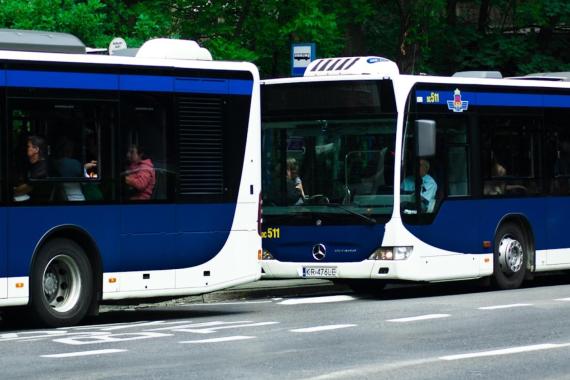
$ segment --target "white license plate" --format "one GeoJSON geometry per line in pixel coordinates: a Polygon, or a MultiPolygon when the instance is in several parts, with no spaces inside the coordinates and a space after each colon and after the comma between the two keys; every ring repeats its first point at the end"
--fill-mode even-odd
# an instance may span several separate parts
{"type": "Polygon", "coordinates": [[[303,267],[302,270],[302,277],[317,277],[321,278],[332,277],[337,277],[337,268],[335,267],[303,267]]]}

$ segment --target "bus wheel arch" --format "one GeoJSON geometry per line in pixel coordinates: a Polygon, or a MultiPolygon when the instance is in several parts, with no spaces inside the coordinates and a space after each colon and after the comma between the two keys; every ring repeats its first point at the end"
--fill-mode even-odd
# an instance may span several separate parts
{"type": "Polygon", "coordinates": [[[493,273],[492,279],[495,286],[500,289],[513,289],[518,288],[522,285],[523,281],[529,277],[534,269],[535,255],[534,236],[529,222],[524,216],[516,214],[512,214],[504,217],[497,226],[494,239],[494,250],[493,273]]]}
{"type": "Polygon", "coordinates": [[[63,325],[75,324],[88,315],[97,315],[98,307],[102,297],[102,264],[99,250],[93,238],[84,230],[76,226],[59,226],[46,233],[36,247],[30,266],[30,300],[29,304],[38,315],[39,300],[34,298],[41,298],[41,294],[38,289],[46,286],[45,272],[49,265],[62,266],[76,275],[82,275],[81,280],[87,282],[79,287],[85,286],[88,292],[84,296],[89,302],[78,301],[81,309],[77,318],[72,317],[69,321],[57,321],[57,318],[52,318],[48,315],[46,320],[40,317],[40,321],[49,325],[63,325]],[[54,249],[63,251],[63,254],[52,258],[54,249]],[[46,263],[46,258],[55,262],[46,263]],[[37,271],[44,271],[44,277],[37,271]],[[90,273],[81,273],[85,271],[90,273]]]}

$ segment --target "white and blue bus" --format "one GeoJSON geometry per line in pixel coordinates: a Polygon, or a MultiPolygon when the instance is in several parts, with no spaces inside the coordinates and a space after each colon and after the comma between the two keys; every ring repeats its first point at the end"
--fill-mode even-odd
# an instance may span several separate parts
{"type": "Polygon", "coordinates": [[[266,277],[314,277],[345,281],[357,289],[379,289],[387,282],[400,280],[431,282],[491,277],[500,289],[516,288],[535,273],[570,268],[570,239],[566,221],[570,208],[570,84],[568,74],[508,79],[496,78],[500,73],[467,73],[465,77],[412,76],[400,74],[395,63],[379,57],[349,57],[317,60],[311,63],[303,77],[262,81],[263,233],[263,272],[266,277]]]}
{"type": "Polygon", "coordinates": [[[96,313],[101,302],[131,298],[174,297],[204,293],[258,279],[261,244],[258,228],[261,179],[260,150],[259,76],[256,67],[249,63],[212,61],[209,53],[192,41],[158,39],[147,42],[134,57],[85,54],[85,46],[73,36],[67,34],[0,30],[0,202],[0,307],[28,305],[39,321],[51,326],[76,324],[86,315],[96,313]]]}

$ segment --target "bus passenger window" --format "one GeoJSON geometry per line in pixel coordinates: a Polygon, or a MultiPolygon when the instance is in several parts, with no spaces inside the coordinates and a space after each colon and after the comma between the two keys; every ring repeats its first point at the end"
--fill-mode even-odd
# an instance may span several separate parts
{"type": "Polygon", "coordinates": [[[163,201],[168,199],[170,188],[169,184],[173,179],[176,173],[169,165],[168,152],[175,150],[167,148],[169,126],[170,119],[168,114],[171,98],[158,95],[133,95],[125,99],[123,115],[126,115],[123,126],[122,142],[123,152],[120,156],[121,170],[121,195],[123,200],[136,202],[145,201],[163,201]]]}
{"type": "Polygon", "coordinates": [[[114,116],[113,109],[107,104],[99,104],[93,101],[83,102],[72,100],[56,100],[52,101],[32,99],[9,100],[8,107],[12,136],[11,167],[9,171],[9,180],[15,190],[13,199],[17,202],[28,201],[36,203],[54,203],[84,201],[100,201],[106,198],[112,198],[111,178],[102,178],[101,164],[108,161],[102,160],[100,145],[103,133],[108,137],[114,116]],[[38,165],[43,165],[45,170],[37,170],[38,165]]]}

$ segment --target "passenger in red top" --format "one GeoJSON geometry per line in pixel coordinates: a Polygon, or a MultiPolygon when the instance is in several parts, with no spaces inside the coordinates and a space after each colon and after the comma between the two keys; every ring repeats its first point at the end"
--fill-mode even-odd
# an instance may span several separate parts
{"type": "Polygon", "coordinates": [[[129,198],[131,200],[149,200],[151,198],[155,184],[155,170],[152,162],[146,155],[144,151],[139,145],[132,144],[127,154],[129,165],[125,179],[126,184],[133,190],[129,198]]]}

